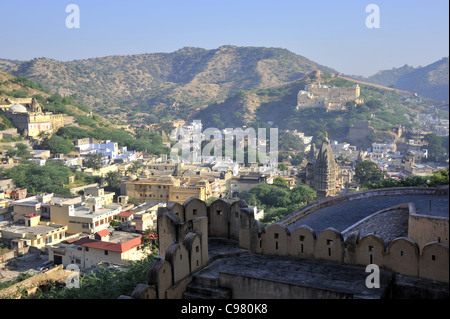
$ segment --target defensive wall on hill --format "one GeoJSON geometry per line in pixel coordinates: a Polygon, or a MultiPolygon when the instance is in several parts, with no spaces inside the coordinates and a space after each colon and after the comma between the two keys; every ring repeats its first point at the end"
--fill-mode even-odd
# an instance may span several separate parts
{"type": "MultiPolygon", "coordinates": [[[[449,217],[416,214],[414,203],[406,203],[381,210],[364,218],[342,232],[335,229],[331,225],[317,234],[309,226],[301,225],[293,229],[288,226],[300,221],[302,217],[322,208],[358,199],[373,198],[397,194],[427,194],[448,197],[448,188],[395,188],[365,191],[331,198],[311,204],[266,227],[254,218],[254,213],[243,200],[231,204],[220,198],[208,206],[199,199],[191,198],[182,204],[172,203],[158,211],[158,229],[160,257],[150,268],[148,284],[139,285],[133,293],[132,298],[157,298],[164,299],[181,298],[193,275],[211,263],[208,253],[208,237],[219,237],[238,241],[240,248],[246,250],[253,255],[278,256],[282,258],[309,260],[344,265],[360,265],[377,264],[381,269],[406,276],[445,283],[449,283],[449,254],[448,249],[449,217]],[[402,227],[406,227],[406,236],[390,238],[386,234],[379,236],[383,229],[379,222],[387,218],[390,224],[394,220],[402,227]]],[[[246,294],[243,298],[254,298],[246,294]]],[[[242,287],[244,292],[249,287],[242,287]]]]}

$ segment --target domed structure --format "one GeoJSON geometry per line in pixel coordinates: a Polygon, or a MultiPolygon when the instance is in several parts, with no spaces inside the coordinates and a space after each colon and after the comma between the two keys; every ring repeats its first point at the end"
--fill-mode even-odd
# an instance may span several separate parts
{"type": "Polygon", "coordinates": [[[19,104],[17,103],[10,107],[9,111],[12,113],[28,113],[28,111],[26,107],[21,104],[19,104]]]}

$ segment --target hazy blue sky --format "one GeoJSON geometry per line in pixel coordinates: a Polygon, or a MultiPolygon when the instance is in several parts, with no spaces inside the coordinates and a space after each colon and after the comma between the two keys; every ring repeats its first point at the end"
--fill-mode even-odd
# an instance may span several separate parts
{"type": "Polygon", "coordinates": [[[46,57],[63,61],[111,55],[163,52],[171,52],[186,46],[192,46],[213,49],[223,45],[281,47],[347,74],[371,75],[379,70],[405,65],[424,66],[449,55],[449,4],[447,0],[367,0],[318,0],[314,1],[290,0],[228,0],[224,1],[210,0],[145,0],[114,1],[92,0],[16,0],[12,1],[0,0],[0,58],[27,60],[37,57],[46,57]],[[66,28],[66,6],[72,3],[78,5],[80,12],[80,28],[66,28]],[[366,6],[370,4],[376,4],[380,9],[380,28],[366,28],[367,15],[366,6]]]}

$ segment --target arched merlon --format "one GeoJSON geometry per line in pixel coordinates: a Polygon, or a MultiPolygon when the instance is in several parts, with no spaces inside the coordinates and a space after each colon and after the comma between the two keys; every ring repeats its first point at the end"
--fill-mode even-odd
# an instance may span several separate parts
{"type": "Polygon", "coordinates": [[[418,269],[419,259],[419,248],[417,244],[411,239],[406,237],[397,238],[390,242],[387,249],[386,256],[386,260],[385,264],[387,268],[407,276],[418,277],[419,273],[418,269]]]}
{"type": "Polygon", "coordinates": [[[167,261],[163,259],[160,259],[153,262],[150,267],[148,273],[148,284],[156,286],[157,299],[166,299],[165,291],[169,288],[174,284],[173,280],[172,269],[172,265],[167,261]]]}
{"type": "Polygon", "coordinates": [[[421,278],[438,281],[445,282],[449,283],[449,246],[443,243],[437,242],[431,242],[423,247],[419,265],[419,277],[421,278]]]}

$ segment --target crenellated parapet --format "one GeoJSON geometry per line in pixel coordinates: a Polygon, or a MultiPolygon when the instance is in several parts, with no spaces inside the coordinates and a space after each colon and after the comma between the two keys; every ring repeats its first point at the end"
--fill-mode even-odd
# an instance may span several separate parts
{"type": "MultiPolygon", "coordinates": [[[[162,299],[181,298],[186,286],[190,283],[193,274],[209,265],[208,244],[208,237],[219,237],[238,241],[240,249],[246,249],[252,254],[280,256],[296,259],[307,259],[332,263],[366,266],[370,264],[375,264],[384,269],[407,276],[449,283],[449,272],[448,219],[440,217],[435,221],[428,221],[422,230],[417,224],[417,215],[414,204],[408,203],[384,209],[369,216],[341,232],[331,227],[318,232],[304,224],[294,228],[288,227],[289,223],[300,218],[293,214],[267,227],[254,218],[254,213],[243,200],[231,203],[219,198],[208,206],[202,200],[191,198],[182,204],[172,203],[158,210],[158,234],[160,259],[153,263],[149,271],[149,285],[138,287],[144,295],[162,299]],[[383,233],[378,221],[391,219],[397,222],[407,230],[405,236],[390,238],[383,233]],[[416,233],[431,230],[434,225],[434,237],[416,233]],[[429,238],[433,238],[439,235],[439,240],[424,242],[429,238]],[[413,238],[420,238],[420,244],[413,238]],[[414,227],[408,224],[412,221],[414,227]]],[[[311,205],[298,212],[302,215],[308,215],[307,209],[316,210],[319,205],[333,206],[332,198],[322,202],[311,205]]],[[[386,194],[386,189],[353,195],[357,197],[365,197],[382,196],[386,194]]],[[[406,193],[419,194],[420,189],[405,189],[406,193]]],[[[340,203],[347,199],[340,197],[334,201],[340,203]]],[[[391,192],[399,193],[402,189],[392,189],[391,192]]],[[[435,190],[438,195],[446,190],[435,190]]],[[[424,189],[429,193],[432,189],[424,189]]]]}

